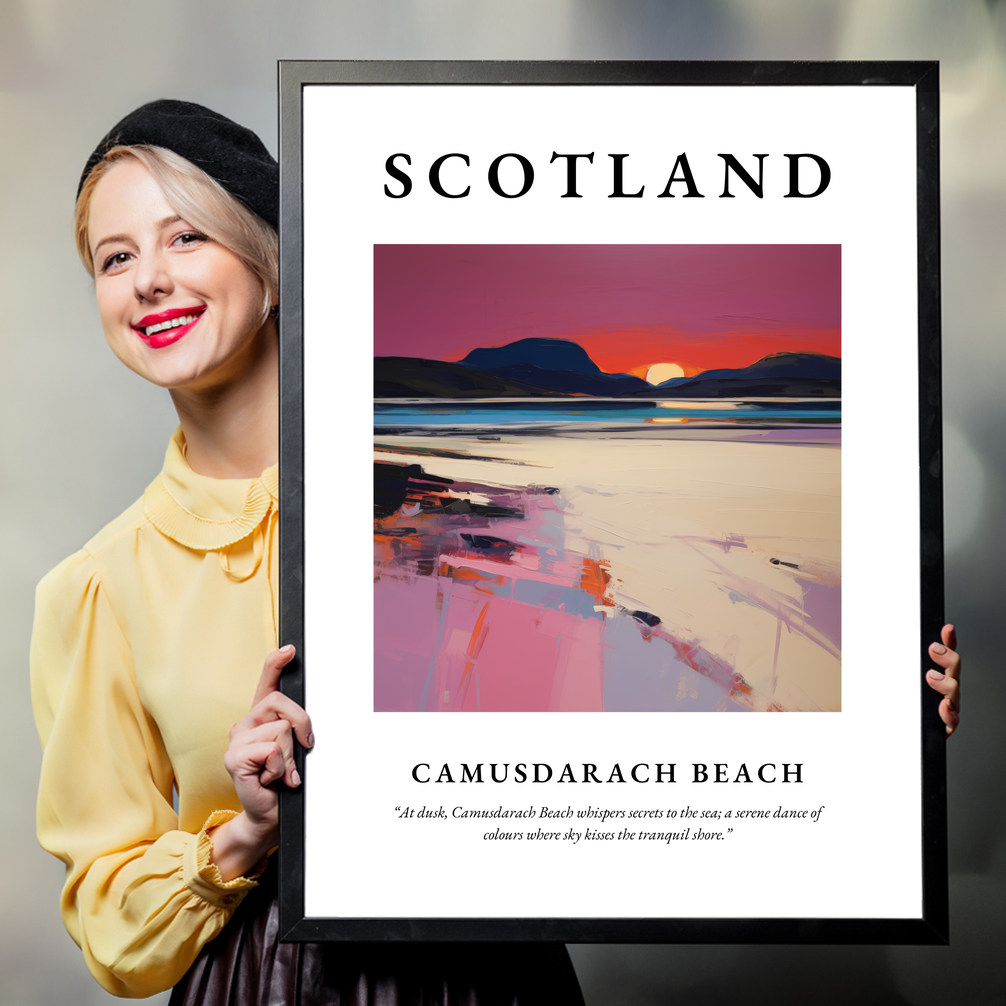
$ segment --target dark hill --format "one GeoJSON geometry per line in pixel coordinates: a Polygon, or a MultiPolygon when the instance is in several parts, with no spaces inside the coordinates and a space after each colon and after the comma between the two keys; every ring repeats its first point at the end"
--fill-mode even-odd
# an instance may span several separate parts
{"type": "Polygon", "coordinates": [[[565,340],[525,339],[503,347],[476,349],[458,363],[403,357],[377,357],[374,361],[374,398],[522,398],[579,395],[598,397],[631,397],[734,398],[757,397],[839,398],[841,394],[841,359],[820,354],[806,353],[774,353],[745,368],[709,370],[691,378],[677,378],[654,387],[631,375],[611,375],[603,373],[580,346],[565,340]]]}
{"type": "Polygon", "coordinates": [[[841,359],[822,354],[810,353],[792,353],[782,352],[769,355],[744,368],[711,370],[700,373],[692,380],[706,380],[720,378],[740,379],[755,378],[796,378],[841,380],[841,359]]]}
{"type": "Polygon", "coordinates": [[[603,373],[591,359],[584,349],[575,343],[567,340],[540,338],[527,338],[499,347],[477,348],[469,353],[460,364],[488,371],[519,365],[528,365],[547,371],[571,371],[579,374],[598,375],[603,373]]]}
{"type": "Polygon", "coordinates": [[[374,357],[374,398],[440,398],[519,397],[536,397],[547,393],[537,388],[455,363],[406,357],[374,357]]]}
{"type": "Polygon", "coordinates": [[[642,379],[624,374],[604,374],[579,344],[563,339],[527,338],[504,346],[474,349],[461,361],[462,365],[475,367],[505,380],[517,381],[538,389],[541,394],[586,395],[598,397],[618,397],[649,387],[642,379]]]}
{"type": "Polygon", "coordinates": [[[731,398],[760,397],[841,398],[841,359],[822,354],[806,353],[776,353],[765,357],[750,366],[742,368],[709,370],[690,378],[676,378],[648,390],[629,392],[634,397],[644,397],[648,394],[665,395],[688,398],[731,398]]]}
{"type": "Polygon", "coordinates": [[[550,370],[525,363],[502,367],[495,367],[487,371],[498,378],[517,381],[540,389],[540,393],[567,395],[586,395],[598,397],[616,397],[649,387],[644,380],[628,375],[609,375],[599,371],[595,374],[579,373],[567,370],[550,370]]]}

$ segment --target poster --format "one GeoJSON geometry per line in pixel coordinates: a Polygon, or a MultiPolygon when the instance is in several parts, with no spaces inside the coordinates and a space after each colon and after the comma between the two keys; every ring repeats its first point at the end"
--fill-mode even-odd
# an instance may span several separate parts
{"type": "Polygon", "coordinates": [[[283,907],[292,938],[928,940],[941,939],[939,761],[921,690],[923,644],[939,623],[937,480],[918,463],[932,449],[933,385],[939,361],[918,347],[938,346],[938,260],[926,254],[936,210],[932,80],[914,65],[285,64],[281,72],[283,200],[284,637],[301,640],[300,687],[321,742],[306,760],[304,793],[283,795],[283,907]],[[335,856],[360,868],[335,874],[325,866],[335,856]]]}

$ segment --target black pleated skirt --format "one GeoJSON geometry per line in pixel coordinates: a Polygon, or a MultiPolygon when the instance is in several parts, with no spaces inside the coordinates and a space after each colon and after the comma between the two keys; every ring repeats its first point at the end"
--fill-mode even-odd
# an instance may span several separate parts
{"type": "Polygon", "coordinates": [[[278,915],[274,871],[270,869],[258,888],[249,894],[222,933],[203,948],[189,972],[171,993],[170,1006],[584,1006],[581,990],[564,944],[544,943],[278,943],[278,915]]]}

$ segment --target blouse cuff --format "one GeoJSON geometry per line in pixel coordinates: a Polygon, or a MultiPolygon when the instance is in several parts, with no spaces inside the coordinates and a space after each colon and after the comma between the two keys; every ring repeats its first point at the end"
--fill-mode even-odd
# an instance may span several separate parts
{"type": "Polygon", "coordinates": [[[208,831],[236,817],[239,812],[232,810],[221,810],[212,812],[193,842],[186,843],[183,859],[183,876],[187,887],[200,897],[218,907],[225,909],[234,909],[244,898],[248,891],[258,886],[256,880],[264,871],[269,863],[266,855],[247,875],[224,881],[218,867],[211,860],[213,846],[208,831]]]}

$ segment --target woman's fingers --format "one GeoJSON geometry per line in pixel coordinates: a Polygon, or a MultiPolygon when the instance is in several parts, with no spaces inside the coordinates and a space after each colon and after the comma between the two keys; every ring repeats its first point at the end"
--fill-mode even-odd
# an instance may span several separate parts
{"type": "Polygon", "coordinates": [[[251,709],[249,713],[231,729],[231,738],[245,731],[253,729],[261,724],[281,720],[288,722],[294,730],[300,743],[305,747],[313,747],[314,741],[310,717],[302,707],[281,692],[275,691],[266,696],[251,709]]]}
{"type": "Polygon", "coordinates": [[[295,655],[295,648],[290,645],[270,653],[266,659],[250,712],[232,730],[232,736],[237,731],[255,726],[261,723],[280,718],[288,720],[293,727],[300,743],[307,748],[313,747],[314,739],[310,717],[301,706],[278,690],[279,679],[283,669],[295,655]]]}
{"type": "Polygon", "coordinates": [[[954,708],[950,706],[948,699],[944,699],[940,704],[939,710],[940,716],[944,723],[947,737],[951,736],[959,724],[960,720],[959,712],[954,708]]]}
{"type": "Polygon", "coordinates": [[[226,752],[224,761],[225,766],[236,783],[257,781],[258,786],[267,786],[284,775],[285,763],[281,745],[273,740],[263,740],[233,746],[226,752]]]}
{"type": "Polygon", "coordinates": [[[268,786],[284,777],[286,770],[287,762],[280,745],[274,743],[264,762],[259,778],[261,785],[268,786]]]}
{"type": "Polygon", "coordinates": [[[286,720],[293,728],[301,744],[309,748],[314,745],[311,720],[304,708],[282,693],[277,691],[269,694],[257,707],[253,708],[249,716],[259,723],[277,719],[286,720]]]}
{"type": "Polygon", "coordinates": [[[929,656],[942,670],[931,669],[926,673],[927,683],[936,691],[944,696],[939,706],[939,714],[945,725],[947,737],[951,735],[958,726],[960,718],[960,683],[961,657],[956,651],[957,641],[955,627],[949,624],[944,626],[941,632],[941,642],[931,644],[929,648],[929,656]]]}
{"type": "Polygon", "coordinates": [[[951,624],[946,624],[941,631],[941,639],[943,644],[952,650],[957,650],[957,638],[955,626],[951,624]]]}
{"type": "Polygon", "coordinates": [[[951,736],[961,721],[958,703],[958,687],[956,682],[946,676],[938,677],[939,672],[930,670],[927,675],[927,680],[930,686],[945,695],[938,707],[940,718],[944,722],[947,736],[951,736]],[[943,689],[948,686],[949,694],[943,689]]]}
{"type": "Polygon", "coordinates": [[[931,688],[944,696],[939,706],[939,714],[946,727],[946,733],[949,738],[959,724],[959,682],[948,675],[935,670],[929,670],[927,674],[927,682],[931,688]]]}
{"type": "Polygon", "coordinates": [[[927,679],[931,687],[945,697],[954,711],[958,711],[959,681],[948,675],[936,670],[930,670],[927,674],[927,679]]]}
{"type": "Polygon", "coordinates": [[[291,788],[299,787],[301,780],[295,764],[291,726],[287,720],[275,719],[241,732],[233,738],[230,750],[236,751],[238,758],[244,758],[246,752],[254,752],[259,767],[257,773],[261,785],[267,785],[281,778],[291,788]],[[272,755],[274,750],[278,754],[278,759],[272,755]]]}
{"type": "MultiPolygon", "coordinates": [[[[230,742],[224,757],[224,764],[232,779],[245,816],[233,820],[250,822],[257,834],[267,836],[266,846],[274,844],[278,826],[278,794],[273,784],[281,780],[294,789],[302,784],[295,764],[293,739],[295,732],[304,746],[313,746],[310,718],[298,704],[278,691],[280,676],[295,654],[294,646],[286,646],[269,654],[265,660],[251,710],[230,730],[230,742]]],[[[222,825],[214,834],[227,831],[222,825]]]]}
{"type": "Polygon", "coordinates": [[[310,718],[301,706],[278,690],[278,683],[283,669],[295,655],[294,646],[286,646],[269,654],[265,660],[251,710],[230,730],[230,743],[225,758],[225,766],[233,779],[243,806],[248,812],[262,816],[275,815],[275,794],[267,794],[264,789],[281,779],[290,788],[300,787],[301,781],[294,757],[294,734],[305,747],[312,747],[314,742],[310,718]]]}
{"type": "Polygon", "coordinates": [[[948,641],[956,642],[953,626],[945,626],[941,634],[945,641],[941,643],[931,643],[929,649],[929,654],[931,658],[942,670],[944,674],[955,680],[959,680],[961,661],[960,656],[948,641]]]}
{"type": "Polygon", "coordinates": [[[265,660],[260,678],[252,704],[253,708],[270,693],[276,691],[282,671],[295,655],[296,651],[294,645],[287,645],[270,653],[265,660]]]}

